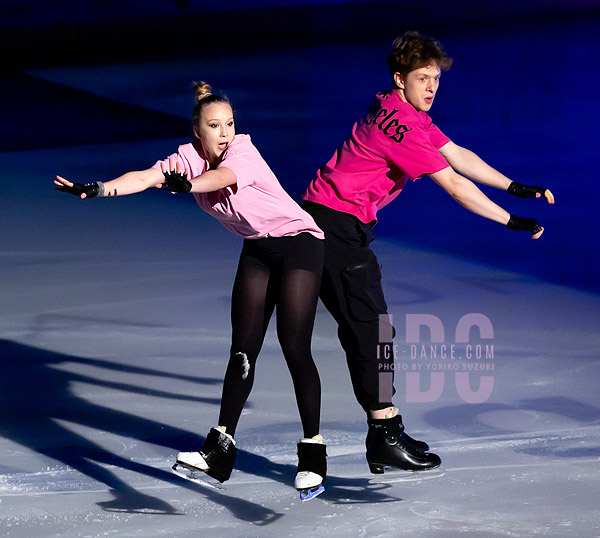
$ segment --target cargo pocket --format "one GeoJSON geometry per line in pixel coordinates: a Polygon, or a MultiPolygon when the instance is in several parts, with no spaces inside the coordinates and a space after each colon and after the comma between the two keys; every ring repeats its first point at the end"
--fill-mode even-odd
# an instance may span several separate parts
{"type": "Polygon", "coordinates": [[[387,306],[383,294],[381,283],[381,275],[380,268],[376,261],[370,261],[344,269],[341,274],[341,279],[349,313],[352,318],[358,321],[373,321],[378,319],[380,314],[385,314],[387,311],[387,306]]]}

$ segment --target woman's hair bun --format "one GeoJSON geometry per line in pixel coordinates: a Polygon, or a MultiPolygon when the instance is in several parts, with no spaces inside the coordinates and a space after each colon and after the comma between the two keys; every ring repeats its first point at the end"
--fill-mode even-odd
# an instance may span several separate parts
{"type": "Polygon", "coordinates": [[[202,99],[211,95],[212,89],[211,85],[203,81],[198,82],[193,82],[193,90],[195,94],[195,102],[197,103],[202,100],[202,99]]]}
{"type": "Polygon", "coordinates": [[[231,106],[229,99],[225,96],[216,93],[212,93],[212,89],[211,85],[203,81],[198,82],[193,82],[192,85],[195,96],[195,103],[192,115],[193,126],[197,126],[200,119],[202,108],[213,103],[225,103],[231,106]]]}

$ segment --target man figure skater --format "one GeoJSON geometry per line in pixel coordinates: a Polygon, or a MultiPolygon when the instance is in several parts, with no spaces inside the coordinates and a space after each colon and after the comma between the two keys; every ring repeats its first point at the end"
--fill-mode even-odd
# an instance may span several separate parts
{"type": "Polygon", "coordinates": [[[356,398],[367,414],[369,430],[367,436],[367,459],[372,473],[382,473],[385,465],[407,470],[425,470],[440,466],[441,458],[431,452],[426,442],[414,440],[405,433],[401,417],[391,401],[393,389],[380,386],[380,367],[391,373],[392,358],[378,357],[380,325],[387,317],[387,307],[382,290],[379,264],[369,245],[374,238],[373,232],[378,210],[399,195],[407,181],[428,176],[466,209],[515,230],[528,231],[535,240],[542,235],[543,229],[536,219],[518,217],[510,214],[483,194],[473,181],[503,190],[522,198],[545,198],[551,205],[555,201],[550,190],[514,182],[490,166],[474,153],[455,144],[435,126],[427,114],[433,104],[439,85],[441,71],[449,69],[452,61],[437,41],[414,32],[407,32],[393,42],[387,61],[394,89],[377,94],[364,117],[354,124],[351,132],[332,157],[317,173],[304,194],[304,206],[325,233],[325,264],[320,293],[322,301],[338,323],[338,336],[345,352],[356,398]]]}

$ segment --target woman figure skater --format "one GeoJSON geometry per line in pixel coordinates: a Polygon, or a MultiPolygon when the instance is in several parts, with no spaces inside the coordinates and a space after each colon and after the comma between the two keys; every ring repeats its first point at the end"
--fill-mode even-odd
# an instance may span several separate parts
{"type": "Polygon", "coordinates": [[[311,340],[323,263],[323,234],[310,215],[300,208],[285,191],[246,134],[236,134],[232,107],[227,97],[211,93],[211,86],[201,81],[194,86],[196,102],[193,112],[194,141],[179,147],[177,152],[146,170],[129,172],[106,183],[73,183],[59,176],[54,181],[59,190],[87,198],[98,196],[119,196],[137,193],[154,186],[178,193],[191,192],[202,209],[219,220],[227,229],[245,238],[233,287],[231,308],[232,338],[229,359],[224,380],[218,425],[210,430],[200,451],[179,452],[173,470],[181,467],[189,471],[202,471],[221,482],[228,480],[233,469],[236,453],[235,431],[243,408],[252,389],[256,362],[270,318],[276,306],[277,334],[293,383],[304,435],[298,444],[298,471],[294,483],[304,500],[322,493],[326,472],[326,447],[319,432],[321,388],[319,375],[311,354],[311,340]]]}

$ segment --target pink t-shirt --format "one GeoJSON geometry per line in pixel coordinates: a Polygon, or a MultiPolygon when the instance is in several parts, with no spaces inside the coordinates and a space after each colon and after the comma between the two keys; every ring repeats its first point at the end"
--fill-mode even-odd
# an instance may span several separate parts
{"type": "MultiPolygon", "coordinates": [[[[248,239],[255,239],[267,237],[293,236],[303,232],[308,232],[320,239],[324,239],[324,234],[315,223],[312,217],[299,206],[287,193],[253,144],[249,135],[241,134],[236,136],[225,152],[222,161],[218,167],[226,167],[233,171],[237,180],[237,184],[207,193],[193,193],[198,205],[205,211],[216,218],[228,229],[234,233],[248,239]]],[[[209,164],[202,154],[201,144],[197,141],[180,146],[177,153],[172,155],[187,173],[189,178],[197,177],[209,169],[209,164]]],[[[159,169],[162,162],[168,167],[168,158],[157,162],[153,167],[159,169]]]]}
{"type": "Polygon", "coordinates": [[[318,203],[338,211],[352,214],[365,223],[374,222],[378,210],[393,200],[402,190],[408,179],[414,181],[421,176],[437,172],[450,166],[437,149],[451,141],[432,122],[431,118],[423,112],[419,112],[411,105],[403,101],[396,92],[388,91],[376,95],[365,117],[353,126],[351,133],[339,147],[328,163],[319,170],[302,197],[306,200],[318,203]]]}

